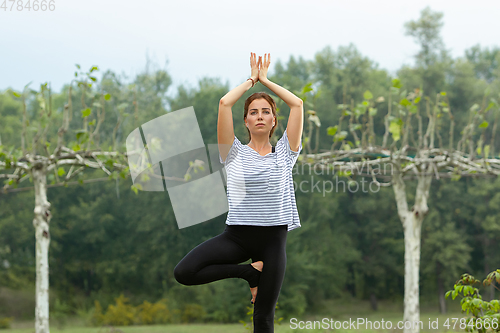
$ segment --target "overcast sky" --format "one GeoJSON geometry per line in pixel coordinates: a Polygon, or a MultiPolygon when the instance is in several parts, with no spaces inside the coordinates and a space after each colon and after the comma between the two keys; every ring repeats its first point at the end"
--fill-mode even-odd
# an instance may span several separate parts
{"type": "MultiPolygon", "coordinates": [[[[411,1],[389,0],[324,1],[314,0],[307,2],[295,0],[256,1],[208,1],[204,0],[162,1],[144,0],[140,1],[54,0],[55,11],[16,11],[16,5],[10,10],[12,2],[7,0],[7,10],[0,9],[0,91],[10,87],[19,90],[32,80],[31,88],[38,89],[40,83],[50,81],[54,90],[58,92],[64,84],[72,80],[76,62],[87,70],[93,65],[98,65],[102,73],[106,68],[132,77],[144,70],[147,56],[161,68],[165,68],[172,77],[174,86],[184,83],[194,88],[203,76],[219,77],[233,88],[250,76],[249,52],[260,54],[271,53],[270,75],[278,58],[286,63],[291,55],[313,60],[314,54],[328,46],[333,49],[353,43],[363,55],[368,57],[393,74],[402,64],[411,64],[418,47],[411,36],[404,36],[404,22],[419,19],[421,10],[429,4],[432,10],[444,13],[443,41],[454,57],[463,56],[465,49],[477,44],[490,47],[499,45],[500,19],[500,1],[471,0],[427,0],[411,1]]],[[[171,88],[168,93],[176,92],[171,88]]]]}

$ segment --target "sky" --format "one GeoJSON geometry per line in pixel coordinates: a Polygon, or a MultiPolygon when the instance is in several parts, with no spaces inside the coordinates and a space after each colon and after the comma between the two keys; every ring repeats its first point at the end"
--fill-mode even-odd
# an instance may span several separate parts
{"type": "Polygon", "coordinates": [[[446,47],[454,57],[463,56],[465,50],[477,44],[486,47],[500,46],[499,32],[500,28],[500,1],[428,0],[413,1],[379,0],[334,1],[314,0],[307,2],[294,0],[214,1],[191,0],[175,1],[143,1],[51,0],[54,11],[17,10],[17,0],[11,11],[12,1],[6,0],[6,8],[0,7],[0,92],[10,87],[18,91],[30,82],[33,89],[38,89],[41,83],[50,82],[55,93],[74,78],[75,64],[79,64],[86,70],[98,65],[101,74],[108,69],[127,76],[129,82],[146,68],[147,58],[151,63],[150,69],[163,68],[172,76],[173,82],[169,95],[181,84],[191,87],[197,87],[198,80],[206,76],[220,78],[222,83],[228,82],[230,89],[240,84],[250,76],[250,51],[258,55],[271,54],[269,76],[273,75],[273,64],[279,59],[285,65],[291,56],[312,60],[315,54],[329,45],[333,50],[353,43],[360,52],[393,75],[404,64],[411,65],[419,48],[412,36],[405,36],[404,22],[420,18],[420,11],[429,5],[431,10],[444,13],[441,34],[446,47]]]}

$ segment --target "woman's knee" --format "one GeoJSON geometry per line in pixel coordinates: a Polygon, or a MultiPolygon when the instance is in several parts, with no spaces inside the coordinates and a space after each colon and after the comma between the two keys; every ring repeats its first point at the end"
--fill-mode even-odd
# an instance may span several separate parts
{"type": "Polygon", "coordinates": [[[192,285],[192,283],[190,277],[192,274],[191,270],[189,269],[184,265],[183,265],[182,262],[178,263],[174,269],[174,276],[177,281],[178,282],[184,285],[192,285]]]}

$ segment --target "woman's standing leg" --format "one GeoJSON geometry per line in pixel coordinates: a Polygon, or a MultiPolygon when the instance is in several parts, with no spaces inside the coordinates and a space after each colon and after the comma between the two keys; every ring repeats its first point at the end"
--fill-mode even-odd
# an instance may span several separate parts
{"type": "Polygon", "coordinates": [[[274,318],[276,305],[281,289],[285,273],[286,265],[286,246],[287,226],[280,226],[278,227],[263,227],[266,228],[275,228],[272,232],[262,237],[256,245],[261,248],[261,254],[257,257],[253,258],[253,261],[262,260],[264,264],[258,285],[257,294],[254,306],[253,320],[254,324],[254,333],[267,333],[274,332],[274,318]]]}

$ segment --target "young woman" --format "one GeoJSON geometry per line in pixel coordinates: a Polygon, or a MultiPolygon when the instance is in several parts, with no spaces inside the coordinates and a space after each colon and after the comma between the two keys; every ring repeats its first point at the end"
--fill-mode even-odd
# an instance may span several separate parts
{"type": "Polygon", "coordinates": [[[266,78],[270,62],[270,55],[256,62],[256,55],[251,52],[251,78],[229,92],[220,100],[218,122],[218,137],[220,160],[225,166],[227,177],[227,193],[229,208],[225,229],[223,233],[199,245],[187,254],[175,267],[174,274],[177,281],[185,285],[197,285],[227,278],[242,278],[248,282],[252,296],[254,333],[263,333],[274,332],[274,318],[275,308],[282,284],[286,265],[286,244],[287,232],[300,226],[293,185],[292,170],[302,148],[301,141],[303,122],[303,111],[302,100],[287,90],[266,78]],[[244,103],[244,118],[250,140],[249,145],[243,145],[234,134],[231,108],[242,95],[258,81],[271,90],[291,108],[286,130],[274,148],[269,141],[277,125],[276,103],[268,94],[262,92],[253,94],[244,103]],[[252,264],[243,265],[240,263],[252,258],[252,264]]]}

